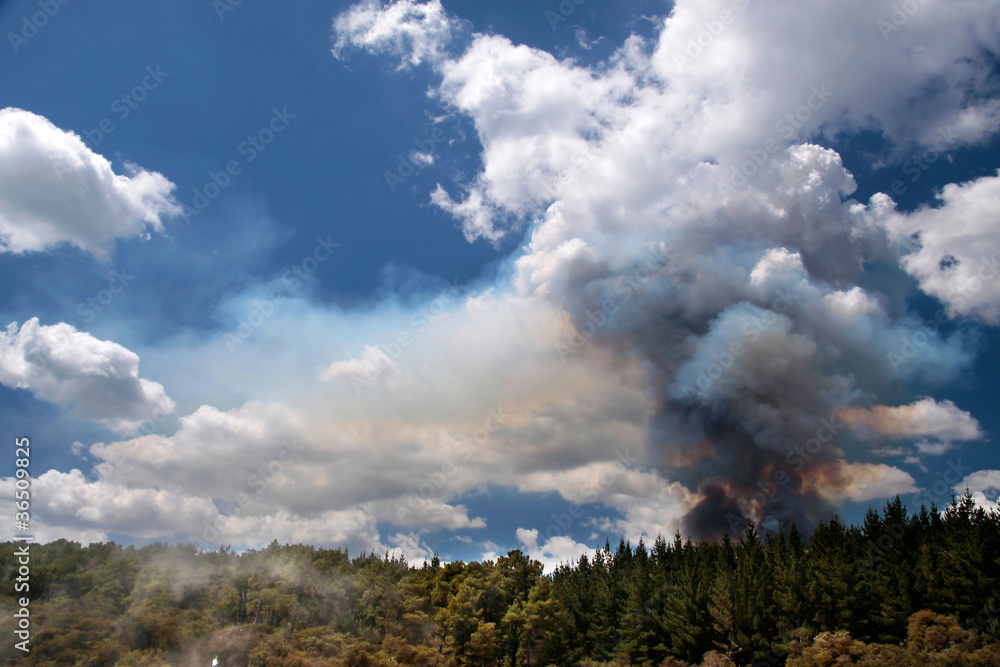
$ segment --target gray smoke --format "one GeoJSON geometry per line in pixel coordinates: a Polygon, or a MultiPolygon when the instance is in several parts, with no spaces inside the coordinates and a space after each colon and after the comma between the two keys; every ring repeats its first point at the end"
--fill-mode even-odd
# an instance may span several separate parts
{"type": "Polygon", "coordinates": [[[658,409],[649,431],[649,459],[668,477],[698,491],[702,499],[685,518],[686,533],[700,538],[740,533],[749,518],[768,531],[787,530],[793,520],[806,531],[833,509],[829,500],[815,488],[848,487],[852,480],[838,471],[846,465],[840,442],[849,435],[832,411],[860,399],[891,398],[900,383],[921,374],[942,377],[968,362],[960,338],[931,337],[926,357],[904,369],[892,368],[888,355],[920,327],[909,314],[890,315],[884,303],[853,283],[859,276],[857,255],[878,251],[878,240],[852,239],[850,227],[830,232],[831,239],[810,249],[790,235],[771,247],[764,239],[734,239],[731,244],[707,249],[712,225],[708,222],[695,233],[652,244],[661,248],[666,261],[636,289],[623,287],[636,268],[585,276],[567,287],[567,301],[578,328],[602,311],[608,318],[591,339],[597,344],[642,359],[658,409]]]}

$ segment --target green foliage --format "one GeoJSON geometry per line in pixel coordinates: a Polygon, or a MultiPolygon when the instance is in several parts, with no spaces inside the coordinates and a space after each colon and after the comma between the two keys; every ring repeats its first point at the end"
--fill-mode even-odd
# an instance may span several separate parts
{"type": "Polygon", "coordinates": [[[109,665],[144,666],[208,664],[217,656],[220,665],[335,666],[394,665],[503,667],[741,665],[1000,665],[1000,513],[979,510],[967,494],[939,513],[935,507],[910,515],[898,499],[867,515],[861,526],[846,526],[834,516],[819,524],[806,541],[794,525],[786,535],[759,535],[751,522],[739,540],[693,542],[658,537],[649,549],[642,540],[634,547],[624,540],[545,575],[541,564],[516,550],[487,563],[432,562],[417,568],[393,557],[273,543],[263,550],[199,552],[193,545],[154,544],[138,549],[110,544],[81,545],[63,540],[32,547],[31,591],[15,591],[15,544],[0,544],[0,632],[12,637],[15,596],[29,596],[33,632],[30,655],[15,655],[12,645],[0,646],[0,660],[31,665],[109,665]]]}

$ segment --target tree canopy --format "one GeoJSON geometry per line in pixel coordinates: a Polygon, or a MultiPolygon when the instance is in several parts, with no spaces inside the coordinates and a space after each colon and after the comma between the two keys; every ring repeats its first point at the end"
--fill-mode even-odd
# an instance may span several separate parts
{"type": "MultiPolygon", "coordinates": [[[[898,498],[868,515],[860,526],[847,526],[834,516],[816,526],[806,540],[794,524],[787,533],[759,534],[752,522],[738,538],[696,542],[658,537],[651,546],[620,541],[545,574],[541,563],[516,550],[487,562],[429,562],[417,568],[396,557],[276,543],[260,550],[201,552],[192,544],[125,547],[112,543],[82,545],[64,540],[31,547],[31,653],[21,654],[9,639],[0,649],[1,658],[31,665],[209,665],[216,656],[221,666],[420,666],[775,665],[1000,665],[1000,512],[979,509],[967,493],[941,512],[935,506],[910,514],[898,498]]],[[[20,544],[0,544],[0,602],[4,635],[13,638],[17,562],[13,552],[20,544]]]]}

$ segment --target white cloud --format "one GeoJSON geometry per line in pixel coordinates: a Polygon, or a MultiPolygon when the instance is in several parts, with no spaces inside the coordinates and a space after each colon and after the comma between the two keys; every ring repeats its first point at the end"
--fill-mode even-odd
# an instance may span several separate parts
{"type": "MultiPolygon", "coordinates": [[[[257,529],[284,534],[278,523],[286,518],[319,533],[326,512],[335,512],[345,530],[355,527],[350,543],[370,548],[385,541],[372,526],[384,521],[406,528],[401,534],[486,528],[485,519],[472,515],[455,498],[488,483],[514,487],[526,475],[614,459],[617,446],[640,452],[649,408],[636,367],[627,363],[606,377],[607,358],[583,355],[581,364],[562,364],[553,346],[562,325],[551,313],[528,308],[507,296],[485,293],[472,296],[428,321],[426,329],[397,358],[399,369],[417,377],[424,395],[389,390],[376,397],[355,394],[349,384],[326,382],[306,385],[295,409],[278,402],[251,401],[228,411],[205,405],[180,419],[178,432],[93,445],[89,452],[103,462],[97,469],[104,482],[135,490],[164,489],[181,496],[208,498],[225,511],[232,511],[243,493],[250,497],[239,518],[227,520],[215,541],[241,545],[257,529]],[[496,425],[494,414],[503,424],[472,452],[464,449],[482,428],[496,425]]],[[[325,353],[326,335],[319,335],[312,355],[290,350],[251,368],[256,374],[234,379],[229,360],[220,361],[207,347],[205,369],[219,363],[219,377],[239,387],[268,385],[289,398],[287,387],[299,387],[306,360],[325,353]]],[[[331,321],[350,330],[367,330],[366,314],[330,313],[331,321]]],[[[249,356],[259,358],[258,349],[274,349],[263,328],[247,343],[249,356]]],[[[285,314],[298,322],[298,331],[311,331],[308,318],[285,314]]],[[[331,330],[325,319],[317,334],[331,330]]],[[[276,321],[275,332],[288,330],[276,321]]]]}
{"type": "MultiPolygon", "coordinates": [[[[712,103],[700,111],[721,127],[727,117],[743,116],[752,122],[774,123],[774,115],[783,116],[801,104],[811,87],[826,84],[834,94],[832,103],[814,112],[798,133],[804,137],[824,124],[853,127],[877,126],[895,141],[914,137],[924,142],[942,127],[961,128],[965,140],[974,141],[997,129],[997,103],[986,96],[971,101],[967,95],[968,86],[995,94],[996,83],[988,81],[989,55],[1000,51],[1000,42],[993,18],[1000,6],[995,0],[952,3],[924,2],[902,28],[884,37],[877,22],[890,19],[893,9],[889,4],[853,0],[832,4],[816,0],[793,5],[774,0],[746,2],[729,0],[683,1],[676,3],[660,35],[653,58],[653,69],[692,102],[705,97],[712,103]],[[702,54],[691,57],[690,42],[705,42],[706,23],[718,20],[729,9],[737,16],[714,40],[711,34],[702,54]],[[930,87],[931,81],[941,81],[943,85],[930,87]]],[[[729,136],[742,133],[740,126],[734,126],[729,136]]]]}
{"type": "Polygon", "coordinates": [[[349,384],[357,393],[371,386],[384,386],[397,384],[403,376],[398,363],[377,346],[366,345],[359,358],[333,362],[318,375],[320,380],[337,382],[349,384]]]}
{"type": "Polygon", "coordinates": [[[805,491],[813,491],[835,504],[842,504],[846,502],[861,502],[917,492],[919,488],[911,475],[897,468],[883,464],[851,463],[841,460],[814,468],[805,480],[805,491]]]}
{"type": "Polygon", "coordinates": [[[368,0],[353,6],[336,17],[334,27],[337,38],[333,52],[336,57],[342,57],[349,46],[364,48],[371,52],[386,51],[396,54],[411,65],[416,65],[427,59],[436,59],[441,57],[457,26],[446,14],[438,1],[421,3],[410,0],[403,0],[385,5],[378,0],[368,0]]]}
{"type": "Polygon", "coordinates": [[[751,6],[730,0],[676,3],[654,44],[631,38],[607,68],[590,70],[495,35],[475,34],[465,53],[452,59],[440,54],[451,28],[439,2],[390,4],[362,3],[340,17],[335,26],[339,47],[350,44],[393,54],[412,65],[433,53],[431,60],[442,76],[439,96],[473,118],[484,147],[483,169],[463,201],[456,203],[439,188],[433,200],[463,220],[467,236],[495,238],[497,209],[520,214],[571,189],[591,202],[620,191],[626,200],[645,190],[644,197],[654,196],[653,179],[677,183],[706,157],[720,161],[725,172],[736,167],[771,138],[782,144],[844,129],[877,129],[901,145],[913,138],[929,146],[946,130],[955,145],[981,140],[1000,128],[1000,106],[989,95],[998,91],[989,77],[990,51],[995,57],[999,40],[983,19],[997,13],[998,1],[928,4],[888,41],[878,33],[877,21],[892,10],[863,0],[791,6],[778,0],[756,0],[751,6]],[[734,9],[740,20],[714,35],[706,33],[705,24],[734,9]],[[709,43],[694,59],[684,52],[707,34],[709,43]]]}
{"type": "Polygon", "coordinates": [[[106,258],[114,239],[148,235],[147,230],[162,231],[164,217],[179,216],[183,211],[171,194],[175,186],[161,174],[125,164],[128,175],[115,174],[108,160],[90,150],[77,135],[58,128],[45,118],[19,108],[0,109],[0,251],[15,253],[47,250],[61,243],[71,244],[102,259],[106,258]]]}
{"type": "Polygon", "coordinates": [[[921,454],[937,456],[945,453],[955,448],[955,444],[950,441],[946,441],[942,442],[919,442],[915,444],[916,451],[921,454]]]}
{"type": "Polygon", "coordinates": [[[592,559],[597,550],[584,544],[577,542],[566,536],[556,536],[546,539],[543,544],[539,544],[539,533],[537,529],[516,528],[515,534],[526,556],[543,563],[545,573],[552,573],[560,564],[575,564],[581,556],[586,554],[592,559]]]}
{"type": "Polygon", "coordinates": [[[953,487],[956,494],[964,494],[967,489],[971,492],[976,503],[985,509],[998,509],[998,502],[1000,502],[1000,470],[981,470],[968,475],[953,487]]]}
{"type": "Polygon", "coordinates": [[[1000,208],[1000,175],[980,178],[967,183],[946,185],[939,196],[939,206],[922,208],[910,214],[890,213],[881,221],[902,253],[901,262],[906,271],[918,280],[923,291],[939,299],[947,308],[952,317],[960,315],[976,317],[994,325],[1000,324],[1000,266],[997,253],[1000,248],[1000,227],[997,223],[997,212],[1000,208]]]}
{"type": "Polygon", "coordinates": [[[631,452],[631,459],[628,453],[619,454],[619,459],[611,462],[596,462],[579,468],[558,472],[537,472],[526,475],[518,482],[518,489],[523,492],[541,492],[556,491],[570,503],[565,509],[556,513],[550,525],[540,527],[547,538],[554,538],[568,532],[572,525],[598,525],[604,530],[616,535],[623,535],[634,543],[643,538],[650,542],[659,534],[670,535],[682,527],[683,517],[697,501],[698,497],[678,482],[668,482],[658,472],[631,467],[639,458],[639,452],[631,452]],[[598,502],[605,508],[619,512],[620,518],[613,519],[585,514],[579,506],[598,502]]]}
{"type": "Polygon", "coordinates": [[[392,513],[386,512],[385,516],[398,525],[418,527],[429,529],[439,529],[456,530],[468,528],[485,528],[487,524],[484,518],[480,517],[469,518],[466,505],[451,505],[438,498],[417,499],[411,496],[397,500],[392,513]],[[404,511],[397,511],[402,507],[404,511]]]}
{"type": "Polygon", "coordinates": [[[408,563],[412,566],[420,567],[431,562],[434,555],[434,551],[421,541],[421,535],[412,532],[410,533],[398,533],[391,536],[390,541],[395,547],[389,550],[390,555],[405,557],[408,563]]]}
{"type": "Polygon", "coordinates": [[[494,226],[494,214],[491,208],[486,204],[482,193],[475,189],[469,192],[465,200],[456,202],[451,197],[439,184],[431,194],[431,202],[454,217],[462,221],[463,232],[467,241],[474,241],[480,237],[495,242],[504,236],[503,232],[494,226]]]}
{"type": "Polygon", "coordinates": [[[410,160],[416,164],[419,164],[425,166],[433,165],[435,160],[433,153],[429,153],[417,151],[412,151],[409,155],[410,160]]]}
{"type": "MultiPolygon", "coordinates": [[[[870,438],[892,440],[931,438],[942,442],[982,440],[984,435],[979,423],[969,412],[961,410],[952,401],[946,400],[939,402],[932,398],[922,398],[908,405],[894,407],[879,405],[870,407],[852,406],[841,409],[837,414],[849,427],[870,438]]],[[[943,453],[943,451],[934,451],[933,443],[921,443],[917,446],[925,453],[943,453]]]]}
{"type": "MultiPolygon", "coordinates": [[[[687,528],[693,506],[709,500],[698,482],[718,474],[738,496],[762,479],[762,468],[816,434],[817,420],[846,405],[875,401],[898,381],[931,384],[952,381],[973,358],[961,335],[932,335],[904,367],[893,368],[887,357],[922,328],[919,319],[862,283],[862,258],[884,252],[893,203],[882,195],[865,204],[850,199],[857,186],[837,153],[816,143],[842,129],[880,130],[897,151],[912,138],[927,144],[941,128],[956,128],[958,146],[994,133],[994,84],[983,72],[998,41],[982,19],[996,14],[996,1],[927,4],[902,30],[884,41],[875,24],[885,9],[859,0],[791,6],[778,0],[756,0],[698,56],[683,64],[675,57],[729,1],[680,1],[655,40],[632,38],[605,64],[588,68],[495,35],[472,35],[461,55],[449,55],[462,28],[436,1],[364,2],[337,16],[335,55],[355,48],[395,54],[404,67],[428,61],[441,81],[430,93],[473,120],[483,149],[481,171],[466,182],[435,187],[430,201],[456,217],[468,239],[498,240],[529,225],[523,249],[500,268],[508,284],[486,285],[428,317],[391,299],[363,312],[320,307],[302,298],[289,299],[239,350],[252,364],[219,355],[222,339],[166,345],[155,351],[174,381],[191,384],[190,368],[198,368],[197,391],[227,397],[228,408],[204,406],[183,418],[177,433],[94,445],[90,453],[114,464],[100,482],[63,481],[98,506],[95,516],[114,525],[109,488],[134,495],[146,508],[145,533],[168,534],[180,528],[158,508],[194,498],[191,520],[221,521],[220,540],[253,543],[273,535],[294,540],[381,545],[380,521],[403,527],[389,542],[424,559],[426,531],[481,528],[456,498],[494,483],[529,492],[557,491],[567,502],[600,502],[608,515],[585,520],[634,539],[687,528]],[[376,396],[352,390],[351,379],[381,362],[383,385],[376,396]],[[645,454],[661,468],[614,469],[620,447],[645,454]],[[255,504],[224,521],[217,507],[237,504],[242,492],[255,504]],[[388,363],[378,350],[401,332],[410,336],[388,363]],[[733,170],[748,163],[754,172],[744,185],[734,181],[733,170]],[[575,336],[583,342],[561,358],[558,345],[575,336]],[[505,418],[487,433],[489,411],[500,409],[505,418]],[[423,499],[404,516],[397,511],[417,493],[423,499]],[[282,460],[287,439],[303,447],[282,460]],[[477,433],[486,434],[479,448],[463,449],[477,433]]],[[[844,461],[833,443],[789,486],[834,505],[916,490],[912,476],[891,466],[844,461]]],[[[585,551],[559,524],[518,529],[517,540],[550,567],[585,551]]],[[[974,419],[943,404],[923,405],[921,438],[968,434],[974,419]]],[[[53,515],[71,530],[92,530],[88,516],[71,512],[53,515]]]]}
{"type": "MultiPolygon", "coordinates": [[[[243,516],[238,512],[223,513],[208,495],[151,487],[131,487],[104,480],[88,481],[80,471],[74,469],[67,473],[51,470],[33,479],[33,527],[39,542],[62,537],[84,541],[105,541],[109,534],[124,534],[143,539],[194,541],[207,545],[230,544],[237,546],[261,547],[275,538],[282,542],[313,544],[320,546],[382,551],[391,550],[380,541],[375,518],[362,507],[324,511],[315,515],[304,516],[283,509],[243,516]]],[[[0,484],[5,494],[13,496],[14,478],[2,478],[0,484]]],[[[12,534],[9,527],[0,531],[2,538],[9,539],[12,534]]],[[[394,540],[406,546],[412,543],[397,536],[394,540]]]]}
{"type": "MultiPolygon", "coordinates": [[[[57,527],[67,529],[68,534],[91,533],[123,533],[140,538],[179,538],[194,532],[195,527],[217,515],[217,510],[208,498],[192,497],[153,488],[133,489],[104,481],[88,482],[80,470],[73,469],[66,473],[51,470],[35,478],[32,483],[33,499],[32,510],[37,522],[53,533],[57,527]]],[[[14,478],[4,478],[0,483],[13,490],[14,478]]]]}
{"type": "Polygon", "coordinates": [[[10,387],[29,390],[38,398],[72,409],[80,417],[98,422],[116,431],[127,433],[136,429],[145,420],[172,412],[175,406],[159,383],[138,377],[139,356],[114,342],[100,340],[65,323],[42,327],[36,317],[24,323],[19,329],[16,322],[9,324],[5,332],[0,332],[0,382],[10,387]]]}
{"type": "MultiPolygon", "coordinates": [[[[581,478],[611,464],[608,447],[616,432],[642,443],[640,424],[654,423],[645,451],[678,470],[622,475],[635,489],[603,492],[600,502],[620,513],[606,524],[632,533],[644,523],[670,529],[700,496],[688,490],[709,473],[740,477],[729,489],[751,489],[762,476],[759,470],[711,470],[713,460],[768,461],[815,436],[818,420],[837,408],[877,398],[900,381],[923,387],[950,382],[971,365],[972,352],[963,334],[932,335],[904,365],[893,365],[891,355],[923,329],[920,319],[869,286],[863,260],[885,252],[884,221],[893,207],[884,195],[865,204],[850,199],[857,186],[836,152],[819,144],[841,130],[880,131],[897,154],[950,132],[955,146],[974,143],[996,132],[995,83],[987,76],[999,39],[983,26],[996,1],[928,6],[901,31],[884,40],[876,25],[886,8],[859,1],[791,7],[776,0],[756,1],[694,58],[676,58],[716,15],[739,4],[723,0],[679,2],[652,41],[633,37],[607,62],[589,68],[496,35],[473,34],[459,54],[456,22],[446,17],[439,2],[362,3],[336,20],[337,51],[353,46],[394,55],[406,66],[428,61],[441,81],[431,93],[473,120],[482,148],[482,170],[465,183],[438,185],[429,195],[433,203],[457,218],[467,239],[495,241],[530,224],[524,248],[513,260],[512,293],[474,303],[396,361],[427,392],[425,396],[396,396],[374,409],[341,397],[337,405],[387,417],[429,409],[441,423],[469,418],[469,407],[501,404],[518,416],[477,453],[478,468],[471,478],[450,474],[442,491],[455,494],[475,480],[516,484],[522,491],[555,489],[570,499],[581,478]],[[632,398],[641,388],[647,400],[628,427],[604,412],[581,427],[572,423],[582,411],[566,407],[569,394],[546,383],[584,381],[594,396],[632,398]],[[572,330],[554,324],[566,313],[577,332],[593,327],[560,372],[538,351],[572,330]],[[685,391],[721,358],[727,370],[696,395],[685,391]],[[662,255],[654,268],[638,273],[650,249],[662,255]],[[601,382],[624,367],[618,391],[601,382]],[[526,345],[521,326],[532,322],[536,343],[526,345]],[[749,164],[752,178],[737,182],[735,169],[749,164]],[[723,421],[734,433],[714,435],[723,421]],[[953,38],[971,30],[971,41],[953,38]]],[[[809,488],[830,504],[916,487],[910,475],[893,467],[841,461],[835,444],[815,459],[809,488]]],[[[337,378],[356,368],[349,359],[329,371],[337,378]]]]}
{"type": "Polygon", "coordinates": [[[500,554],[502,547],[496,543],[490,540],[486,540],[480,543],[480,548],[484,550],[481,553],[481,560],[485,562],[486,561],[495,560],[500,554]]]}

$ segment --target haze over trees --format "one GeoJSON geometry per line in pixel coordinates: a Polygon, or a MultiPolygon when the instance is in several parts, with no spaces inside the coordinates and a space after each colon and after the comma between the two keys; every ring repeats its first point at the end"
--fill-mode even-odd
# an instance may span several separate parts
{"type": "MultiPolygon", "coordinates": [[[[0,649],[3,659],[30,665],[209,665],[215,656],[223,666],[501,665],[506,666],[688,665],[1000,665],[1000,511],[979,509],[967,493],[940,513],[935,506],[910,514],[897,497],[879,512],[870,510],[861,526],[846,526],[835,516],[817,526],[806,540],[794,526],[785,534],[759,535],[752,524],[736,539],[697,543],[660,537],[652,544],[620,542],[546,575],[541,564],[516,550],[489,562],[431,562],[416,568],[397,558],[273,542],[263,550],[199,552],[195,546],[154,544],[137,549],[110,543],[82,545],[64,540],[31,547],[31,609],[33,632],[30,655],[15,651],[10,638],[0,649]]],[[[0,544],[3,635],[13,637],[15,544],[0,544]]]]}

